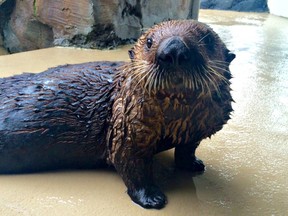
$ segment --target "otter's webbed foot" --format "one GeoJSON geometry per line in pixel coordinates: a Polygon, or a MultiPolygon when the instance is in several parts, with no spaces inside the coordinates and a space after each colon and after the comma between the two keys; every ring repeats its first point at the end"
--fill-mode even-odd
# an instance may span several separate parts
{"type": "Polygon", "coordinates": [[[175,163],[177,168],[186,170],[194,172],[204,172],[205,170],[205,166],[202,160],[198,159],[195,155],[195,148],[199,145],[195,145],[197,146],[193,148],[192,148],[188,146],[177,146],[175,149],[175,163]]]}
{"type": "Polygon", "coordinates": [[[152,208],[159,209],[163,208],[167,202],[167,198],[166,197],[157,186],[151,185],[153,186],[149,186],[135,190],[136,189],[132,190],[128,189],[128,193],[132,200],[136,203],[143,207],[148,209],[152,208]]]}

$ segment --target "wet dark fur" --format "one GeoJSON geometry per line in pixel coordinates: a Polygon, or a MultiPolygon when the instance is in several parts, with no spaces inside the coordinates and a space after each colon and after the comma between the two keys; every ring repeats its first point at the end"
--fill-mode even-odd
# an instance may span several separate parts
{"type": "Polygon", "coordinates": [[[104,162],[107,155],[105,134],[107,133],[108,125],[107,121],[111,116],[111,110],[112,102],[111,97],[113,77],[117,68],[124,63],[102,62],[89,63],[76,65],[68,65],[50,69],[40,74],[23,74],[12,77],[0,79],[0,173],[32,172],[49,169],[75,167],[80,168],[90,168],[94,167],[99,163],[101,158],[104,162]]]}
{"type": "Polygon", "coordinates": [[[230,94],[230,77],[229,65],[236,55],[231,53],[213,30],[198,21],[187,21],[173,21],[162,23],[148,30],[138,41],[130,53],[131,63],[113,62],[98,62],[75,65],[69,65],[56,67],[39,74],[26,74],[0,79],[0,173],[18,173],[60,168],[92,168],[104,163],[113,165],[121,176],[128,189],[128,193],[133,201],[146,208],[162,208],[166,203],[166,197],[154,183],[152,173],[152,159],[154,154],[175,147],[175,162],[177,167],[194,171],[204,171],[204,163],[195,157],[195,151],[201,140],[220,130],[230,117],[232,98],[230,94]]]}

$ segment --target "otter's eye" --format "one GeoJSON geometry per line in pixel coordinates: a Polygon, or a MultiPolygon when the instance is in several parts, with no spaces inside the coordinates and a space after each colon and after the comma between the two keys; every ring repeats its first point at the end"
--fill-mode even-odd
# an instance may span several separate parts
{"type": "Polygon", "coordinates": [[[146,44],[148,48],[151,48],[153,43],[153,42],[152,38],[147,38],[146,44]]]}

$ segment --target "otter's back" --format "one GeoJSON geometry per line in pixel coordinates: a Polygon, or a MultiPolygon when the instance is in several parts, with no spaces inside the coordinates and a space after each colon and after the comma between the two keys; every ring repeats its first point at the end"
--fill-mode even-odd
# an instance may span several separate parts
{"type": "Polygon", "coordinates": [[[83,64],[59,66],[38,74],[24,74],[6,78],[0,79],[0,173],[28,172],[59,167],[59,168],[74,167],[85,167],[89,168],[95,166],[99,160],[105,157],[106,134],[107,126],[107,121],[110,117],[111,97],[113,77],[118,67],[124,63],[96,62],[83,64]]]}

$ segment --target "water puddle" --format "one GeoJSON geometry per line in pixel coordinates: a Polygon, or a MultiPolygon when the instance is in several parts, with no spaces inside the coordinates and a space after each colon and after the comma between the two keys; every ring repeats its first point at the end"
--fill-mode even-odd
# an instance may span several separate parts
{"type": "Polygon", "coordinates": [[[0,46],[0,56],[3,55],[9,54],[8,53],[4,48],[0,46]]]}

